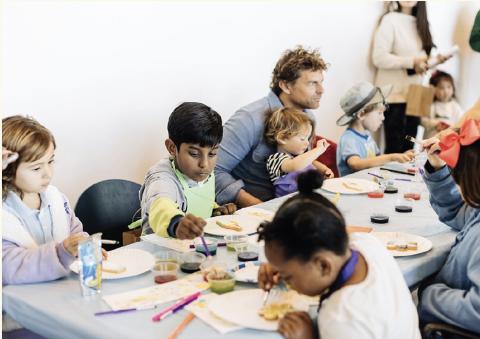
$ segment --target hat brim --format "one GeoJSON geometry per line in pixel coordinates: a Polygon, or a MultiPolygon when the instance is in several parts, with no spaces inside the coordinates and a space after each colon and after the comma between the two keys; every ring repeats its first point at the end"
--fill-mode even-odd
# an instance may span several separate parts
{"type": "Polygon", "coordinates": [[[379,87],[379,92],[378,89],[373,97],[362,109],[367,106],[376,103],[381,103],[386,102],[388,97],[391,93],[393,88],[393,85],[384,85],[386,86],[379,87]]]}
{"type": "Polygon", "coordinates": [[[387,98],[391,93],[393,89],[393,85],[389,84],[378,88],[380,90],[377,90],[375,94],[370,101],[368,101],[365,105],[352,115],[344,114],[339,118],[337,119],[336,124],[339,126],[344,126],[348,124],[356,118],[356,114],[367,106],[373,104],[386,102],[387,98]]]}
{"type": "Polygon", "coordinates": [[[338,126],[344,126],[348,124],[355,119],[356,115],[350,115],[344,114],[339,118],[337,119],[336,124],[338,126]]]}

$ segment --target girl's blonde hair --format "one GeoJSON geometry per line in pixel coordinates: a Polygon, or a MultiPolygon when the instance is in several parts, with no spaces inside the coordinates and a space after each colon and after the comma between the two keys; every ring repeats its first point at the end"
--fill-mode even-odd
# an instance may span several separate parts
{"type": "Polygon", "coordinates": [[[2,146],[13,152],[18,153],[19,157],[15,162],[9,164],[7,168],[2,171],[2,199],[5,199],[9,190],[15,191],[21,194],[13,184],[18,166],[22,162],[31,162],[36,161],[46,154],[51,142],[56,149],[55,139],[49,130],[32,118],[17,115],[2,119],[2,146]]]}
{"type": "Polygon", "coordinates": [[[294,108],[281,108],[267,115],[265,123],[265,138],[267,143],[271,145],[277,145],[277,139],[286,139],[299,133],[302,127],[308,124],[312,126],[312,135],[314,131],[314,123],[306,113],[294,108]]]}

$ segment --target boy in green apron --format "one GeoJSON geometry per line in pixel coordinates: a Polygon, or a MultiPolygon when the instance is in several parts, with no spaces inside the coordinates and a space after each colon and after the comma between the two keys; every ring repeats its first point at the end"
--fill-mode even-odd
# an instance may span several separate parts
{"type": "Polygon", "coordinates": [[[218,148],[223,135],[222,119],[219,114],[204,104],[192,102],[185,102],[177,107],[170,116],[168,123],[168,131],[169,137],[164,143],[171,157],[161,160],[150,169],[146,175],[145,182],[140,191],[142,214],[142,234],[149,234],[154,233],[164,237],[172,237],[182,239],[192,239],[202,234],[206,223],[204,219],[214,215],[235,213],[236,207],[233,203],[219,207],[215,202],[215,179],[213,171],[216,163],[218,148]]]}

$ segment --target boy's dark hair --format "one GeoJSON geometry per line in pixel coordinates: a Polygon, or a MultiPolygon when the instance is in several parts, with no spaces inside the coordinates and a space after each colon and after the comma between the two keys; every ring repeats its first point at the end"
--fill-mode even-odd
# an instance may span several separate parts
{"type": "Polygon", "coordinates": [[[455,181],[460,187],[464,199],[467,204],[475,208],[480,208],[480,174],[477,172],[480,167],[480,140],[478,140],[470,145],[461,147],[458,161],[456,165],[452,170],[452,175],[455,181]]]}
{"type": "Polygon", "coordinates": [[[223,134],[222,120],[220,115],[208,106],[201,103],[193,102],[184,102],[175,108],[169,117],[167,129],[169,137],[175,144],[178,149],[182,143],[187,143],[198,144],[202,147],[208,146],[212,147],[219,144],[222,140],[223,134]]]}
{"type": "Polygon", "coordinates": [[[275,242],[282,248],[285,259],[297,258],[303,261],[308,261],[314,253],[320,250],[327,250],[339,255],[345,254],[348,244],[348,238],[344,218],[332,202],[323,196],[312,190],[320,188],[323,183],[323,176],[317,171],[311,170],[299,175],[298,180],[299,193],[282,204],[271,222],[264,222],[258,227],[259,240],[263,239],[267,242],[275,242]]]}
{"type": "Polygon", "coordinates": [[[326,70],[328,66],[322,58],[317,49],[309,50],[305,50],[302,46],[298,46],[295,50],[286,50],[278,61],[272,73],[272,79],[270,87],[274,93],[278,96],[282,91],[279,84],[281,80],[288,82],[292,82],[296,80],[301,76],[300,72],[304,70],[316,71],[321,70],[326,70]]]}
{"type": "Polygon", "coordinates": [[[455,92],[456,94],[455,84],[453,78],[449,73],[443,71],[437,70],[439,71],[434,72],[431,77],[429,81],[430,85],[437,87],[441,81],[449,81],[451,84],[453,89],[452,98],[456,98],[455,92]]]}

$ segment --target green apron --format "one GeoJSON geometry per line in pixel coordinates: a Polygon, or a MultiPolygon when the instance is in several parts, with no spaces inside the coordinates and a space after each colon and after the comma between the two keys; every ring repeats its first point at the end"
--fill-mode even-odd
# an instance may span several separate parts
{"type": "Polygon", "coordinates": [[[189,186],[184,176],[175,166],[173,160],[171,163],[177,177],[183,188],[187,204],[187,210],[186,212],[202,218],[207,218],[211,217],[215,202],[215,178],[213,172],[209,177],[205,183],[194,187],[189,187],[189,186]]]}

